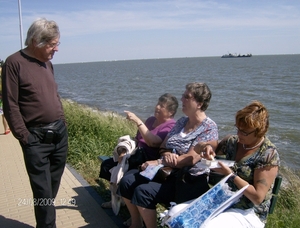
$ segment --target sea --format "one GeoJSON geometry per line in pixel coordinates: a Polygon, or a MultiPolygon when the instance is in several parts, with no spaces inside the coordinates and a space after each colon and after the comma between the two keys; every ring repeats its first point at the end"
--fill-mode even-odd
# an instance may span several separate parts
{"type": "Polygon", "coordinates": [[[207,57],[152,59],[92,62],[60,64],[54,64],[55,76],[60,96],[67,99],[89,106],[97,110],[115,112],[125,117],[124,110],[132,111],[143,120],[152,115],[159,96],[165,93],[170,93],[178,97],[179,105],[175,120],[184,115],[181,109],[181,96],[184,92],[186,84],[192,82],[205,82],[211,90],[212,98],[206,114],[218,124],[220,139],[228,134],[235,134],[235,113],[253,100],[260,100],[267,108],[270,115],[270,126],[267,134],[269,138],[278,148],[282,165],[298,170],[300,166],[300,107],[299,103],[300,85],[300,55],[262,55],[253,57],[235,58],[207,57]]]}

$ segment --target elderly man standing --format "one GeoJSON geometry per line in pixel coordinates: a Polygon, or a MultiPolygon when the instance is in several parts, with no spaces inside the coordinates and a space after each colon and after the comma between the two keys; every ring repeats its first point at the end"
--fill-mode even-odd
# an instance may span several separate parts
{"type": "Polygon", "coordinates": [[[37,227],[40,228],[44,227],[51,228],[56,227],[55,221],[56,215],[54,202],[57,194],[64,169],[66,161],[68,146],[68,136],[63,109],[57,89],[57,85],[54,79],[54,72],[51,60],[58,49],[60,36],[59,28],[56,22],[41,18],[33,22],[28,31],[25,43],[26,47],[8,57],[5,62],[2,71],[3,106],[6,119],[13,134],[19,141],[23,151],[23,155],[33,194],[33,202],[37,227]]]}

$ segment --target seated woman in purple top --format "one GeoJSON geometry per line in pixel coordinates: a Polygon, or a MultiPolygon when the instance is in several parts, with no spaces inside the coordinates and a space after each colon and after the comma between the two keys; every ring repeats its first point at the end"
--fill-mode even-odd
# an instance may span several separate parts
{"type": "MultiPolygon", "coordinates": [[[[175,116],[178,106],[178,101],[176,97],[170,94],[166,93],[159,97],[157,105],[155,107],[154,116],[149,117],[145,122],[145,123],[133,113],[128,111],[124,111],[127,115],[127,119],[137,124],[138,130],[135,138],[137,146],[144,150],[148,160],[154,160],[159,158],[159,147],[175,124],[174,116],[175,116]]],[[[105,179],[109,181],[111,176],[110,169],[118,164],[118,162],[114,162],[113,158],[103,161],[101,165],[99,177],[105,179]]],[[[111,202],[106,202],[102,204],[102,208],[111,208],[111,202]]]]}
{"type": "MultiPolygon", "coordinates": [[[[156,126],[157,119],[155,116],[151,116],[146,120],[144,125],[142,121],[138,121],[143,125],[140,126],[135,138],[137,145],[137,147],[143,148],[145,150],[147,157],[149,160],[153,160],[158,159],[158,149],[160,145],[164,139],[173,127],[175,124],[175,120],[172,118],[156,126]]],[[[127,113],[127,117],[128,115],[132,116],[135,116],[135,114],[126,111],[127,113]]],[[[132,117],[128,117],[126,118],[130,118],[132,117]]]]}

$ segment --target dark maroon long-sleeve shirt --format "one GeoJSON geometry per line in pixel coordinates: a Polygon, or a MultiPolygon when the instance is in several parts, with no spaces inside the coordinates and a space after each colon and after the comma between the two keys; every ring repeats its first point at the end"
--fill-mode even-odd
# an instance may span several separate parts
{"type": "Polygon", "coordinates": [[[28,56],[21,51],[19,51],[8,57],[6,60],[2,70],[3,110],[8,123],[14,136],[25,145],[30,134],[27,127],[42,124],[47,124],[59,119],[63,119],[65,121],[62,105],[58,94],[57,87],[54,77],[53,66],[50,61],[44,63],[28,56]]]}

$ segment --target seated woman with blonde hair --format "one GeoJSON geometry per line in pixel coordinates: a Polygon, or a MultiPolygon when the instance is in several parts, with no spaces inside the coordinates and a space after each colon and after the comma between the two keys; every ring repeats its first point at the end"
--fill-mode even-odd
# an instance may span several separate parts
{"type": "Polygon", "coordinates": [[[248,227],[263,228],[265,225],[270,205],[270,201],[272,194],[273,183],[278,173],[278,169],[280,164],[279,155],[275,146],[266,136],[269,125],[269,115],[267,109],[260,101],[254,101],[236,113],[235,124],[237,131],[237,135],[232,135],[225,138],[220,142],[215,152],[213,151],[211,147],[207,147],[205,152],[209,155],[225,155],[227,160],[231,160],[235,161],[234,167],[230,168],[219,162],[221,168],[212,169],[220,174],[227,175],[232,174],[228,182],[233,191],[240,189],[249,184],[240,200],[222,213],[217,216],[210,221],[205,228],[213,228],[217,227],[228,228],[235,228],[248,227]]]}

